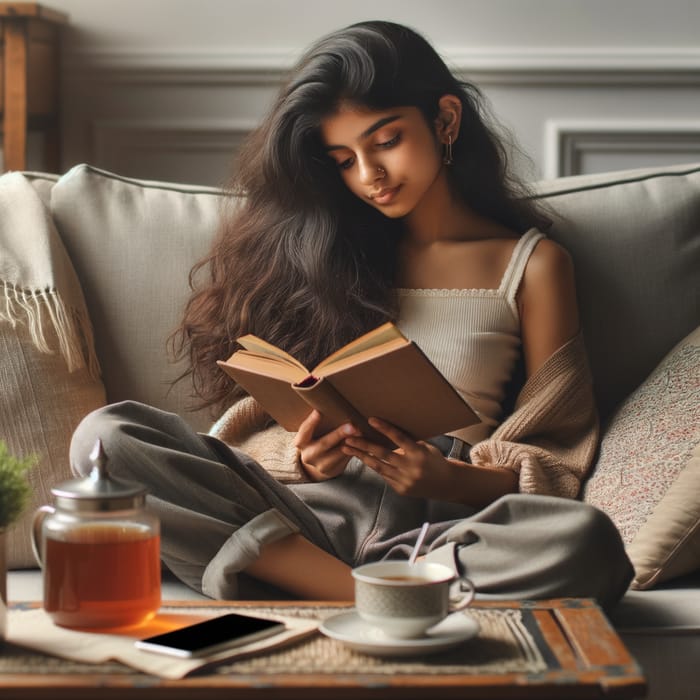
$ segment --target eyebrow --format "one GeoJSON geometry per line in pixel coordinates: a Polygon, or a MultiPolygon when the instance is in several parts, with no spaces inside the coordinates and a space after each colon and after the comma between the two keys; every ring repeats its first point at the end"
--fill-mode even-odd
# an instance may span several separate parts
{"type": "MultiPolygon", "coordinates": [[[[400,115],[395,115],[382,118],[377,121],[360,134],[360,140],[368,137],[384,126],[400,118],[400,115]]],[[[342,145],[330,145],[326,147],[326,151],[338,150],[347,147],[342,145]]]]}

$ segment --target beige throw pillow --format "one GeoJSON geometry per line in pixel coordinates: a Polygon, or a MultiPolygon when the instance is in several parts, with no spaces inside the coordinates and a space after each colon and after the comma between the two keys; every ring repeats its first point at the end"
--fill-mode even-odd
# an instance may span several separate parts
{"type": "Polygon", "coordinates": [[[675,346],[637,390],[633,392],[614,414],[602,441],[599,460],[591,477],[584,486],[583,500],[607,512],[619,529],[635,569],[634,588],[647,588],[700,568],[700,326],[675,346]]]}
{"type": "Polygon", "coordinates": [[[144,181],[126,178],[85,165],[78,165],[61,177],[53,189],[51,203],[54,221],[80,279],[95,330],[95,347],[102,364],[104,383],[109,401],[136,400],[181,415],[197,430],[207,430],[213,419],[208,411],[191,412],[191,382],[187,380],[173,385],[172,381],[187,368],[184,364],[173,364],[168,353],[167,338],[180,321],[185,304],[190,295],[188,276],[194,262],[205,256],[217,229],[220,212],[225,200],[220,189],[144,181]]]}
{"type": "Polygon", "coordinates": [[[39,462],[29,475],[32,488],[31,500],[21,519],[7,530],[7,568],[36,567],[30,537],[33,514],[37,506],[52,502],[51,487],[71,477],[68,459],[69,445],[73,430],[84,415],[105,403],[104,391],[91,345],[91,328],[78,280],[44,203],[30,180],[18,173],[0,176],[0,436],[16,456],[37,455],[39,462]]]}
{"type": "Polygon", "coordinates": [[[634,588],[645,589],[700,568],[700,443],[694,449],[685,467],[628,546],[629,555],[635,566],[634,588]]]}

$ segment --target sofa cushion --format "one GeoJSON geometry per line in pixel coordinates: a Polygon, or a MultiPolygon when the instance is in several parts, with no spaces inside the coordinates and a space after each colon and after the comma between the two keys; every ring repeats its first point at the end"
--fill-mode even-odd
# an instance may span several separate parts
{"type": "Polygon", "coordinates": [[[36,565],[29,542],[33,512],[38,506],[52,502],[50,488],[71,477],[68,459],[71,434],[82,416],[106,402],[91,343],[91,330],[80,285],[51,220],[46,205],[53,178],[38,175],[28,176],[12,173],[0,177],[0,331],[0,436],[8,445],[11,452],[19,456],[37,455],[39,464],[28,474],[32,487],[30,503],[20,520],[8,530],[7,559],[9,569],[36,565]]]}
{"type": "Polygon", "coordinates": [[[645,589],[700,568],[700,443],[696,438],[696,444],[685,466],[629,544],[628,551],[636,572],[633,588],[645,589]]]}
{"type": "Polygon", "coordinates": [[[608,513],[620,531],[635,569],[634,588],[646,588],[700,568],[700,419],[700,326],[672,349],[647,379],[623,403],[614,415],[601,444],[600,456],[592,476],[583,487],[583,499],[608,513]]]}
{"type": "Polygon", "coordinates": [[[649,688],[646,700],[696,700],[698,675],[697,660],[700,656],[700,571],[694,575],[675,580],[651,590],[629,591],[615,608],[608,612],[610,619],[627,648],[643,669],[649,688]]]}
{"type": "Polygon", "coordinates": [[[190,387],[185,380],[171,388],[171,381],[183,370],[169,362],[166,339],[179,321],[184,304],[189,294],[188,275],[193,264],[207,252],[216,229],[222,198],[221,191],[210,187],[184,186],[125,178],[81,164],[66,173],[53,188],[51,204],[55,222],[83,285],[89,310],[95,326],[96,348],[103,370],[103,378],[109,403],[131,398],[183,415],[197,429],[204,429],[212,420],[207,413],[188,413],[190,387]]]}
{"type": "Polygon", "coordinates": [[[622,600],[609,612],[610,620],[619,632],[624,633],[652,634],[675,633],[682,634],[692,632],[700,638],[700,570],[688,575],[660,585],[651,590],[628,590],[622,600]]]}
{"type": "Polygon", "coordinates": [[[575,264],[581,320],[591,363],[598,406],[604,423],[622,400],[642,382],[673,345],[698,325],[700,314],[700,167],[696,166],[676,166],[562,178],[537,184],[537,196],[554,209],[554,224],[549,234],[571,252],[575,264]]]}

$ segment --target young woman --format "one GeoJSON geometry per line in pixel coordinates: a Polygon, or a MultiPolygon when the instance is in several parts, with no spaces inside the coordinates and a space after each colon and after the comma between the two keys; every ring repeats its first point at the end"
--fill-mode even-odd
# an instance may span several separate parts
{"type": "Polygon", "coordinates": [[[246,196],[224,220],[211,254],[193,270],[193,292],[175,339],[175,351],[189,359],[189,375],[199,400],[222,414],[209,435],[195,434],[181,418],[132,402],[107,407],[85,418],[73,439],[72,464],[85,473],[95,438],[102,438],[112,471],[147,484],[162,525],[162,558],[185,583],[215,598],[235,598],[240,573],[273,584],[293,594],[320,599],[352,599],[351,568],[369,560],[408,556],[422,522],[429,521],[426,557],[446,561],[473,580],[480,594],[505,597],[596,596],[606,605],[622,595],[632,574],[618,534],[606,515],[574,500],[597,447],[597,422],[579,326],[571,261],[565,251],[542,234],[548,220],[507,170],[505,148],[485,120],[479,90],[457,81],[431,46],[411,29],[387,22],[364,22],[328,35],[308,50],[241,154],[233,191],[246,196]],[[283,431],[215,365],[237,348],[236,338],[251,332],[281,347],[310,367],[346,342],[390,319],[421,347],[479,415],[482,423],[423,443],[375,417],[371,424],[400,447],[392,451],[371,442],[350,424],[317,436],[320,414],[313,412],[294,436],[283,431]]]}

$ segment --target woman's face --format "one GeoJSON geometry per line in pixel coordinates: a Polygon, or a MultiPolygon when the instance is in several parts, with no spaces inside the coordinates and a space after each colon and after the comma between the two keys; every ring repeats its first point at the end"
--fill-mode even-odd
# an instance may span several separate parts
{"type": "Polygon", "coordinates": [[[415,107],[399,107],[378,111],[352,106],[345,106],[321,121],[321,135],[328,154],[335,162],[347,187],[358,197],[391,218],[402,217],[412,213],[436,187],[436,182],[446,186],[446,178],[442,164],[442,147],[420,110],[415,107]]]}

